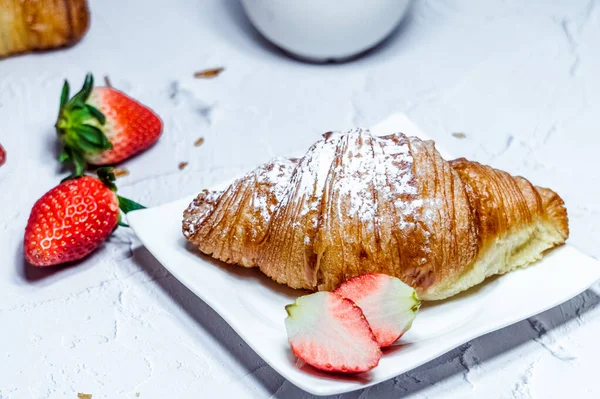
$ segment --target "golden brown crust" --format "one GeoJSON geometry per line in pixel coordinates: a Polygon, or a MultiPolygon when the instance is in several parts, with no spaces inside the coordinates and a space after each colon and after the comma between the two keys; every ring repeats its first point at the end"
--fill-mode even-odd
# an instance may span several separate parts
{"type": "Polygon", "coordinates": [[[0,0],[0,57],[26,52],[49,49],[71,45],[78,41],[88,29],[89,21],[89,11],[86,0],[0,0]]]}
{"type": "Polygon", "coordinates": [[[569,235],[568,217],[566,208],[564,202],[560,196],[550,189],[536,186],[535,188],[541,197],[543,210],[545,209],[547,217],[560,235],[565,241],[569,235]]]}
{"type": "Polygon", "coordinates": [[[564,240],[569,236],[567,211],[560,196],[550,189],[534,186],[527,180],[520,176],[514,177],[505,172],[461,158],[449,162],[453,169],[457,171],[468,189],[471,208],[478,217],[479,236],[482,241],[493,239],[514,229],[531,224],[534,220],[549,219],[564,240]]]}
{"type": "Polygon", "coordinates": [[[225,192],[202,192],[185,212],[183,226],[184,235],[203,252],[223,261],[250,267],[255,266],[276,281],[297,288],[331,290],[347,279],[364,273],[377,272],[396,276],[415,288],[423,299],[440,299],[454,294],[480,282],[489,275],[506,272],[533,262],[547,249],[564,242],[568,235],[566,211],[560,197],[550,190],[537,188],[525,179],[464,159],[446,162],[436,150],[433,142],[398,134],[380,137],[358,130],[344,134],[330,134],[310,148],[302,160],[274,160],[233,183],[225,192]]]}
{"type": "Polygon", "coordinates": [[[205,190],[201,192],[186,210],[184,214],[183,231],[185,236],[196,244],[201,251],[225,262],[250,267],[256,265],[260,245],[266,236],[269,219],[274,208],[280,200],[282,195],[275,185],[275,181],[281,179],[288,180],[296,164],[296,160],[278,158],[247,174],[244,178],[238,180],[223,192],[217,192],[205,190]]]}
{"type": "Polygon", "coordinates": [[[485,242],[507,232],[512,228],[516,228],[520,225],[530,224],[534,219],[542,216],[544,211],[542,207],[541,198],[533,186],[525,179],[518,177],[513,177],[505,172],[461,158],[450,162],[451,167],[459,174],[462,181],[468,188],[470,205],[478,219],[476,223],[480,244],[485,246],[485,242]]]}

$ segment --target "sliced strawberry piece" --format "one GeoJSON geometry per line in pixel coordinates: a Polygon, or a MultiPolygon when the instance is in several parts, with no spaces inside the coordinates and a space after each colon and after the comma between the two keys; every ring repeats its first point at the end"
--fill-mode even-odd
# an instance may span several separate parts
{"type": "Polygon", "coordinates": [[[334,293],[352,300],[361,308],[369,323],[380,347],[389,346],[403,335],[411,327],[421,303],[414,289],[407,285],[397,278],[382,274],[365,274],[346,281],[337,288],[334,293]]]}
{"type": "Polygon", "coordinates": [[[295,303],[285,306],[288,316],[285,320],[289,343],[295,355],[317,369],[333,372],[350,373],[358,373],[368,371],[377,365],[381,357],[381,352],[371,329],[360,308],[350,300],[328,292],[320,292],[298,298],[295,303]]]}
{"type": "Polygon", "coordinates": [[[109,87],[94,87],[92,74],[88,74],[81,90],[69,100],[69,86],[67,81],[64,85],[61,96],[59,115],[56,124],[57,133],[64,147],[59,159],[61,162],[70,161],[75,167],[74,176],[82,176],[87,163],[95,165],[108,165],[118,163],[144,150],[156,142],[161,134],[163,125],[159,117],[150,109],[119,91],[109,87]]]}

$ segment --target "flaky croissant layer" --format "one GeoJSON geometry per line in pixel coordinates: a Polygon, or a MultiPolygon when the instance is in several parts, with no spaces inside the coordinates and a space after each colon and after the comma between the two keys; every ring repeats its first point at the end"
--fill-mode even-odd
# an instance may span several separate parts
{"type": "Polygon", "coordinates": [[[89,22],[89,12],[86,0],[0,0],[0,57],[37,50],[51,49],[72,44],[81,38],[88,28],[89,22]]]}
{"type": "Polygon", "coordinates": [[[292,287],[314,290],[331,290],[347,279],[365,273],[385,273],[399,278],[416,289],[423,300],[443,299],[482,282],[486,277],[526,266],[539,259],[546,250],[564,242],[569,234],[566,210],[560,197],[551,190],[534,186],[525,179],[464,159],[447,162],[437,153],[433,142],[398,134],[380,137],[359,128],[346,133],[329,134],[313,145],[301,159],[278,158],[258,168],[235,182],[224,192],[202,191],[184,212],[183,231],[186,238],[203,252],[225,262],[258,268],[276,281],[292,287]]]}

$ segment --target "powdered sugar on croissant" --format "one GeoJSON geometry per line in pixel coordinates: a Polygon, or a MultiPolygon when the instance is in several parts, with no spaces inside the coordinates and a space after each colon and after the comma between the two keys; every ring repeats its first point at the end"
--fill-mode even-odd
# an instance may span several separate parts
{"type": "Polygon", "coordinates": [[[258,168],[235,182],[224,192],[202,191],[184,213],[183,232],[187,239],[203,252],[223,261],[249,267],[256,267],[275,280],[291,287],[315,290],[331,290],[347,279],[365,273],[385,273],[399,278],[416,289],[422,299],[431,300],[448,297],[479,283],[488,276],[509,271],[529,264],[540,258],[544,251],[565,241],[568,235],[566,210],[560,197],[550,190],[532,186],[527,180],[466,160],[445,161],[435,149],[433,142],[398,134],[381,137],[372,135],[366,130],[357,129],[344,133],[329,133],[311,147],[301,159],[278,158],[258,168]]]}

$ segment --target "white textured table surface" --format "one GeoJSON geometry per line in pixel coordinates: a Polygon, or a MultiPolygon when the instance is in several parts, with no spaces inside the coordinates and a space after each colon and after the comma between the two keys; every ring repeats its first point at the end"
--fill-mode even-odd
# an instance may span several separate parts
{"type": "MultiPolygon", "coordinates": [[[[452,153],[491,164],[557,190],[567,202],[572,229],[571,244],[597,258],[600,218],[600,123],[600,7],[595,1],[419,1],[396,33],[377,50],[351,63],[323,66],[300,63],[287,58],[257,36],[235,0],[202,0],[150,1],[91,0],[92,28],[80,44],[67,50],[0,60],[0,142],[8,152],[8,161],[0,170],[0,398],[76,398],[78,392],[91,393],[94,398],[173,398],[251,397],[304,398],[310,397],[277,375],[211,310],[165,271],[126,229],[119,229],[99,251],[76,267],[37,270],[23,264],[22,234],[32,203],[63,177],[56,161],[54,123],[62,81],[66,77],[77,87],[87,71],[109,76],[113,84],[154,108],[165,121],[164,135],[155,147],[124,165],[131,174],[118,180],[121,194],[150,206],[174,200],[241,172],[271,157],[309,146],[324,131],[371,125],[393,112],[403,111],[452,153]],[[213,80],[193,80],[194,71],[222,65],[227,70],[213,80]],[[196,148],[192,143],[202,135],[206,143],[196,148]],[[177,169],[182,160],[190,163],[186,170],[177,169]],[[466,139],[454,138],[454,132],[465,133],[466,139]]],[[[597,286],[561,306],[471,342],[403,376],[342,398],[599,398],[597,371],[600,348],[600,298],[597,286]]]]}

